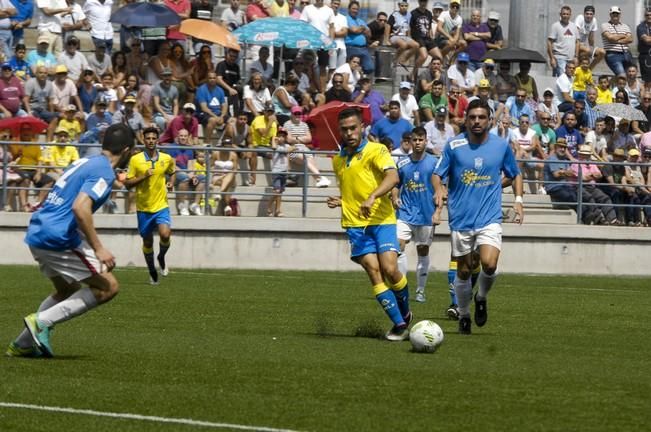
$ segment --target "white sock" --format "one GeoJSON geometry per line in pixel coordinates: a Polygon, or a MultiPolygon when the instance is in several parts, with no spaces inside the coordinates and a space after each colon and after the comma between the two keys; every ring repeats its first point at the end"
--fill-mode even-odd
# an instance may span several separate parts
{"type": "Polygon", "coordinates": [[[406,251],[402,251],[398,256],[398,258],[397,262],[399,271],[405,276],[407,275],[408,267],[408,261],[406,251]]]}
{"type": "Polygon", "coordinates": [[[98,305],[97,301],[94,294],[88,287],[84,287],[76,292],[67,299],[38,314],[38,321],[45,326],[50,327],[58,323],[66,321],[84,313],[98,305]]]}
{"type": "MultiPolygon", "coordinates": [[[[33,344],[33,340],[30,333],[27,329],[24,329],[16,339],[15,342],[19,347],[24,348],[30,348],[33,344]]],[[[47,298],[43,300],[38,309],[38,313],[46,310],[58,303],[52,296],[48,296],[47,298]]]]}
{"type": "Polygon", "coordinates": [[[497,276],[497,271],[492,275],[488,275],[482,270],[479,275],[478,280],[478,291],[477,295],[481,300],[485,299],[493,284],[497,276]]]}
{"type": "Polygon", "coordinates": [[[462,280],[456,275],[454,282],[458,305],[458,309],[460,317],[470,317],[470,306],[472,299],[472,290],[471,279],[462,280]]]}
{"type": "Polygon", "coordinates": [[[425,256],[418,256],[417,269],[416,267],[417,277],[417,291],[424,292],[427,282],[429,270],[430,263],[430,259],[429,255],[425,256]]]}

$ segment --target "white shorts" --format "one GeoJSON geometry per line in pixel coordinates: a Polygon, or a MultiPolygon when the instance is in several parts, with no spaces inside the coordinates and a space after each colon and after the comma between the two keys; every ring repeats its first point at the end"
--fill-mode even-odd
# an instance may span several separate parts
{"type": "Polygon", "coordinates": [[[409,241],[413,240],[416,246],[425,245],[430,246],[433,240],[434,228],[432,225],[416,225],[410,224],[401,220],[397,220],[397,235],[399,240],[409,241]]]}
{"type": "Polygon", "coordinates": [[[77,248],[73,249],[60,251],[46,250],[30,246],[30,251],[37,262],[43,275],[49,278],[57,276],[61,276],[69,283],[82,281],[95,275],[101,273],[101,264],[96,256],[94,251],[84,239],[77,248]]]}
{"type": "Polygon", "coordinates": [[[502,226],[498,223],[494,223],[477,230],[465,231],[451,231],[451,245],[453,257],[459,257],[467,255],[473,251],[478,249],[482,245],[489,245],[501,250],[502,238],[502,226]]]}

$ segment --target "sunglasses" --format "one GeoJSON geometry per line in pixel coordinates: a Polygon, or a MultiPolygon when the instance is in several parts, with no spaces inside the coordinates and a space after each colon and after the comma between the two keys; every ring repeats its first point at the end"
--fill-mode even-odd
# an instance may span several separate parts
{"type": "Polygon", "coordinates": [[[343,81],[333,81],[333,84],[343,84],[343,81]]]}
{"type": "Polygon", "coordinates": [[[551,117],[541,117],[541,120],[551,120],[551,117]]]}

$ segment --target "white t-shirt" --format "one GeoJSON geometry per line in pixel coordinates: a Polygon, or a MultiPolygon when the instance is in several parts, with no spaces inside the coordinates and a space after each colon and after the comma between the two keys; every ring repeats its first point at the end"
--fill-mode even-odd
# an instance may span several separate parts
{"type": "Polygon", "coordinates": [[[552,41],[552,50],[555,57],[559,57],[565,59],[570,59],[575,57],[576,40],[579,38],[579,33],[576,25],[570,21],[565,27],[558,21],[553,23],[548,37],[552,41]]]}
{"type": "Polygon", "coordinates": [[[607,147],[607,139],[605,135],[597,135],[594,130],[590,130],[586,135],[585,140],[585,144],[591,145],[597,154],[601,154],[602,150],[607,147]]]}
{"type": "Polygon", "coordinates": [[[61,64],[65,65],[68,70],[68,77],[74,81],[77,81],[81,75],[82,71],[88,68],[89,66],[88,62],[85,56],[78,51],[75,52],[73,56],[71,56],[65,51],[58,55],[57,61],[61,64]]]}
{"type": "Polygon", "coordinates": [[[554,100],[554,104],[558,106],[561,103],[565,101],[562,93],[568,93],[572,95],[573,78],[571,79],[564,73],[558,77],[556,81],[556,84],[554,89],[555,93],[554,100]]]}
{"type": "MultiPolygon", "coordinates": [[[[48,31],[54,33],[61,33],[62,30],[61,25],[61,19],[59,15],[55,15],[49,16],[39,10],[39,16],[40,14],[38,25],[37,27],[39,32],[48,31]]],[[[48,8],[53,9],[58,2],[54,0],[37,0],[36,5],[39,9],[48,8]]]]}
{"type": "MultiPolygon", "coordinates": [[[[338,12],[335,16],[334,13],[331,22],[333,23],[335,32],[341,31],[343,29],[348,27],[347,19],[346,16],[338,12]]],[[[345,37],[339,37],[334,39],[337,49],[345,49],[345,37]]]]}
{"type": "MultiPolygon", "coordinates": [[[[251,89],[249,85],[245,85],[243,93],[243,100],[251,99],[256,111],[259,113],[263,112],[265,103],[271,100],[271,95],[268,88],[264,88],[264,90],[260,91],[255,91],[251,89]]],[[[244,104],[244,112],[250,112],[250,110],[246,104],[244,104]]]]}
{"type": "Polygon", "coordinates": [[[598,28],[597,20],[594,16],[590,23],[585,22],[585,17],[581,14],[576,17],[575,22],[575,26],[577,27],[579,38],[580,44],[588,45],[588,38],[590,33],[595,33],[598,28]]]}
{"type": "Polygon", "coordinates": [[[90,34],[92,37],[103,40],[108,40],[113,38],[113,28],[110,19],[113,2],[113,0],[105,0],[103,4],[96,0],[87,0],[83,7],[83,10],[87,17],[91,27],[90,34]]]}
{"type": "Polygon", "coordinates": [[[467,68],[464,76],[458,68],[456,64],[449,66],[447,73],[447,78],[451,84],[451,80],[455,80],[459,86],[466,89],[470,89],[474,88],[476,84],[475,80],[475,76],[473,72],[468,68],[467,68]]]}
{"type": "Polygon", "coordinates": [[[301,20],[308,22],[321,31],[325,35],[329,36],[329,25],[334,15],[334,12],[331,7],[325,5],[319,8],[311,4],[304,7],[301,16],[301,20]]]}
{"type": "Polygon", "coordinates": [[[432,120],[423,125],[427,133],[427,149],[432,151],[436,154],[442,154],[445,145],[449,139],[455,136],[454,130],[449,123],[445,123],[443,132],[436,127],[436,120],[432,120]]]}
{"type": "MultiPolygon", "coordinates": [[[[514,128],[511,133],[511,140],[517,142],[522,150],[528,152],[532,149],[533,139],[536,134],[534,130],[529,127],[524,135],[519,128],[514,128]]],[[[529,154],[525,155],[529,157],[529,154]]]]}
{"type": "Polygon", "coordinates": [[[391,101],[397,101],[400,103],[401,113],[401,117],[409,121],[413,124],[414,119],[413,116],[413,111],[418,111],[419,107],[417,102],[415,98],[412,94],[409,94],[407,100],[403,100],[398,92],[392,96],[391,101]]]}
{"type": "Polygon", "coordinates": [[[453,18],[450,15],[450,11],[443,11],[438,18],[438,22],[443,23],[443,29],[450,34],[455,31],[457,27],[461,27],[463,22],[463,18],[459,15],[453,18]]]}
{"type": "MultiPolygon", "coordinates": [[[[334,73],[348,74],[348,87],[354,89],[358,81],[361,77],[359,72],[353,72],[351,68],[349,63],[345,63],[336,69],[334,73]]],[[[332,82],[332,78],[327,82],[326,90],[328,90],[333,86],[332,82]]]]}

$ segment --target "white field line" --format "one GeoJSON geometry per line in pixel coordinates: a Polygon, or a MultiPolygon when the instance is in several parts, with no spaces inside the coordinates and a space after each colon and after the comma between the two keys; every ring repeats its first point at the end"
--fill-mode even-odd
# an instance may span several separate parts
{"type": "Polygon", "coordinates": [[[22,409],[51,412],[90,416],[97,417],[105,417],[121,419],[144,421],[156,423],[161,423],[176,424],[197,427],[202,427],[218,429],[244,430],[249,431],[274,432],[298,432],[290,429],[282,429],[258,426],[252,426],[224,423],[219,423],[189,419],[179,418],[172,418],[156,416],[149,416],[127,413],[121,413],[105,412],[92,410],[27,404],[4,402],[0,402],[0,408],[7,408],[22,409]]]}

